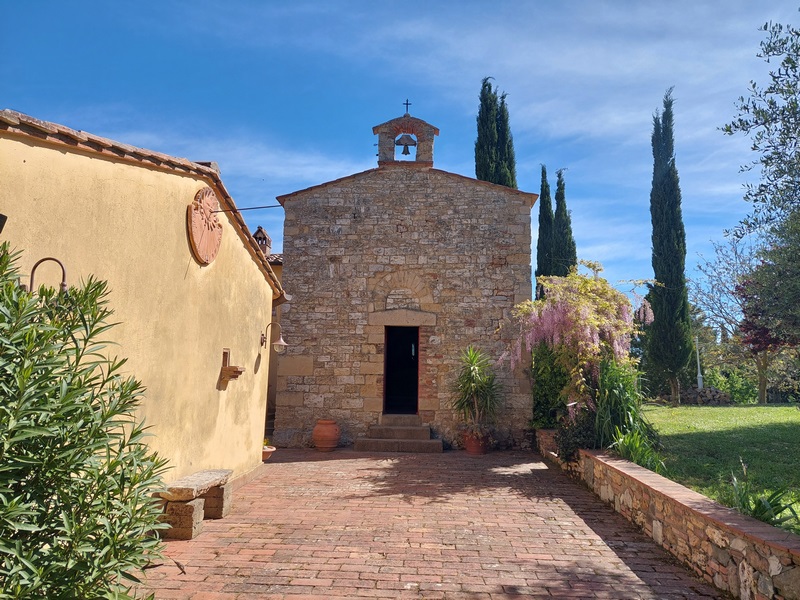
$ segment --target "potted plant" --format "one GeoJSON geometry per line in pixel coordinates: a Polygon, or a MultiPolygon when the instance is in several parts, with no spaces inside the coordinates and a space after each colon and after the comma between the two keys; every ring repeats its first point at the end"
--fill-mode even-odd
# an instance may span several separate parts
{"type": "Polygon", "coordinates": [[[501,402],[501,387],[493,371],[488,357],[478,348],[469,345],[462,353],[460,358],[461,366],[453,386],[452,408],[463,422],[464,445],[468,454],[483,454],[487,452],[490,441],[490,427],[494,420],[501,402]]]}
{"type": "Polygon", "coordinates": [[[274,446],[269,445],[269,439],[264,437],[262,448],[262,463],[268,460],[276,449],[274,446]]]}

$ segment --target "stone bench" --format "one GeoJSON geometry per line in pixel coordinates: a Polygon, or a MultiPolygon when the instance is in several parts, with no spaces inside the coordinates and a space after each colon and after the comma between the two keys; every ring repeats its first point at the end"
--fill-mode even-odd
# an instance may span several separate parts
{"type": "Polygon", "coordinates": [[[229,513],[232,502],[232,490],[228,482],[233,470],[203,470],[167,484],[166,490],[157,494],[165,501],[164,512],[160,521],[170,524],[171,528],[163,531],[162,536],[166,539],[192,539],[202,532],[203,519],[222,519],[229,513]]]}

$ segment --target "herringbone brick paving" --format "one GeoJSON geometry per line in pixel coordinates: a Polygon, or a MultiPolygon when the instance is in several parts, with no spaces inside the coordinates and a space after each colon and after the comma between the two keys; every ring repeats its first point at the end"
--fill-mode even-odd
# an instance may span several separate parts
{"type": "Polygon", "coordinates": [[[318,600],[333,598],[410,598],[488,600],[531,598],[693,599],[725,597],[675,563],[667,554],[583,488],[530,452],[495,452],[476,459],[458,451],[441,454],[367,454],[342,449],[328,455],[310,450],[279,449],[266,466],[266,475],[236,492],[232,514],[220,521],[205,521],[204,532],[193,541],[169,541],[164,565],[147,571],[148,585],[158,599],[225,600],[257,599],[318,600]],[[170,559],[180,562],[185,574],[170,559]]]}

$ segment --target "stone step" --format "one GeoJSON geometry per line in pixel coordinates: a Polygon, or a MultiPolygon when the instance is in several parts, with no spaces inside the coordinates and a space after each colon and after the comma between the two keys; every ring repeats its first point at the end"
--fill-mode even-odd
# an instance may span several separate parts
{"type": "Polygon", "coordinates": [[[404,426],[382,425],[374,425],[369,427],[369,429],[367,437],[375,439],[400,439],[429,440],[431,437],[431,431],[430,426],[404,426]]]}
{"type": "Polygon", "coordinates": [[[374,452],[397,452],[420,453],[443,453],[442,440],[398,439],[385,439],[359,438],[355,440],[354,447],[355,451],[374,452]]]}
{"type": "Polygon", "coordinates": [[[386,426],[421,426],[422,422],[420,416],[415,414],[381,414],[379,420],[379,424],[386,426]]]}

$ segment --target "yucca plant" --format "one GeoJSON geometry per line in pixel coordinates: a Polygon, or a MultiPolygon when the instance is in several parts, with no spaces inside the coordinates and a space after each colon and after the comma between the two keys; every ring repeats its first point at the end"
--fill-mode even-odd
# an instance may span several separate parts
{"type": "Polygon", "coordinates": [[[497,380],[489,359],[480,349],[470,346],[462,352],[460,359],[461,365],[456,379],[453,385],[452,408],[462,420],[466,431],[475,435],[484,435],[488,433],[490,424],[493,423],[502,401],[502,387],[497,380]]]}

